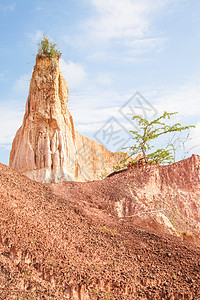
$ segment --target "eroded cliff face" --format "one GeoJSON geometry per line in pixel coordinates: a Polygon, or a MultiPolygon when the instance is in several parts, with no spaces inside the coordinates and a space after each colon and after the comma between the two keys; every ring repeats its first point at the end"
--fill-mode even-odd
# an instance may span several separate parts
{"type": "Polygon", "coordinates": [[[96,142],[91,140],[75,131],[72,117],[67,106],[69,92],[68,88],[59,68],[59,59],[36,58],[36,64],[32,76],[23,123],[17,132],[12,145],[12,149],[10,155],[10,166],[15,170],[39,182],[56,182],[68,180],[84,181],[94,179],[99,179],[102,172],[108,172],[112,171],[112,166],[119,160],[119,154],[115,154],[107,150],[101,145],[96,142]]]}
{"type": "Polygon", "coordinates": [[[163,166],[150,165],[146,164],[141,165],[135,164],[130,164],[127,172],[131,175],[132,179],[127,182],[124,179],[124,197],[115,202],[115,209],[119,217],[129,219],[135,224],[148,228],[182,237],[185,240],[195,243],[200,246],[200,156],[196,155],[192,155],[191,157],[178,162],[171,165],[163,166]]]}
{"type": "Polygon", "coordinates": [[[53,188],[55,193],[64,197],[69,197],[73,198],[76,194],[80,193],[85,196],[85,199],[90,199],[92,205],[98,207],[101,205],[108,208],[111,214],[115,214],[123,222],[127,221],[133,224],[159,232],[174,235],[200,246],[200,156],[194,155],[191,157],[168,166],[164,166],[135,163],[129,165],[128,169],[121,172],[116,172],[104,180],[92,182],[86,186],[84,183],[73,183],[73,189],[68,187],[68,183],[53,184],[53,188]]]}

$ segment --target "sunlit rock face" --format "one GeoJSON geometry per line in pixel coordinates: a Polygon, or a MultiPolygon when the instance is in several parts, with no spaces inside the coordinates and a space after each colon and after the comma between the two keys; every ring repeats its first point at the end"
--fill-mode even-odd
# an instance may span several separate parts
{"type": "MultiPolygon", "coordinates": [[[[130,218],[133,223],[140,226],[182,237],[185,240],[195,243],[200,246],[200,155],[192,155],[191,157],[175,163],[171,165],[162,166],[146,164],[129,164],[128,169],[121,178],[117,178],[118,190],[118,195],[120,190],[124,191],[120,194],[119,201],[115,201],[115,209],[118,216],[123,219],[130,218]]],[[[116,186],[112,182],[111,186],[116,186]]],[[[117,194],[114,198],[117,199],[117,194]]]]}
{"type": "Polygon", "coordinates": [[[68,109],[67,105],[69,93],[67,85],[61,73],[59,66],[59,59],[50,59],[46,57],[39,58],[37,57],[31,81],[30,86],[23,123],[17,132],[12,145],[12,149],[10,155],[10,166],[15,170],[27,176],[31,179],[41,182],[76,181],[83,181],[99,179],[102,173],[111,172],[112,166],[116,164],[119,159],[120,153],[112,153],[96,142],[91,140],[77,132],[74,127],[73,119],[68,109]]]}

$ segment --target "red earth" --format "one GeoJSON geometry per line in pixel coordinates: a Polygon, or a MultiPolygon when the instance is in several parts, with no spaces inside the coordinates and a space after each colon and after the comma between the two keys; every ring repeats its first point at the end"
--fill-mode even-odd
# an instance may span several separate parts
{"type": "MultiPolygon", "coordinates": [[[[82,183],[76,182],[68,182],[52,185],[35,182],[13,171],[10,167],[0,164],[0,299],[140,299],[200,299],[200,249],[198,245],[198,212],[188,225],[191,231],[191,244],[183,237],[188,235],[173,236],[166,231],[168,227],[157,221],[150,212],[144,209],[145,215],[138,210],[142,200],[146,209],[150,207],[160,211],[160,205],[151,207],[151,201],[147,203],[148,195],[160,195],[158,191],[168,191],[167,206],[170,202],[170,192],[174,183],[181,197],[176,197],[178,204],[184,202],[183,194],[189,193],[185,199],[195,204],[199,191],[199,171],[195,167],[199,157],[193,157],[190,161],[182,162],[171,169],[157,166],[142,166],[138,168],[133,167],[100,181],[82,183]],[[122,200],[126,203],[121,207],[115,205],[122,200]],[[174,177],[178,172],[181,167],[183,172],[174,177]],[[188,167],[191,161],[194,165],[188,167]],[[134,209],[138,212],[134,216],[134,209]],[[151,192],[149,189],[152,184],[151,192]]],[[[181,231],[186,222],[181,216],[182,206],[177,204],[178,210],[176,223],[181,231]]],[[[170,218],[165,210],[165,216],[170,218]]]]}

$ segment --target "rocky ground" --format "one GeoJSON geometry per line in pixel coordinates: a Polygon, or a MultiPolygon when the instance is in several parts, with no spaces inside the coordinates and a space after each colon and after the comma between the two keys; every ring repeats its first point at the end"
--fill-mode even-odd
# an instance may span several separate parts
{"type": "MultiPolygon", "coordinates": [[[[198,230],[198,210],[188,225],[192,233],[191,243],[184,239],[184,235],[181,231],[192,215],[192,211],[188,213],[186,222],[180,215],[188,207],[198,208],[199,182],[198,158],[193,157],[194,163],[191,167],[192,171],[181,172],[175,179],[172,174],[178,174],[179,167],[175,166],[171,169],[161,169],[157,166],[132,169],[114,175],[104,180],[84,183],[68,182],[52,185],[37,183],[15,172],[7,166],[0,164],[0,299],[146,299],[200,299],[200,249],[195,234],[198,230]],[[168,212],[163,212],[163,208],[156,204],[159,200],[160,191],[165,192],[167,188],[167,205],[177,199],[176,206],[178,210],[176,218],[177,226],[173,225],[168,212]],[[164,215],[164,224],[149,209],[153,208],[164,215]],[[153,197],[147,202],[150,194],[157,194],[156,202],[152,205],[153,197]],[[169,235],[171,225],[166,225],[168,219],[172,226],[172,233],[176,234],[180,231],[179,236],[169,235]],[[178,192],[174,198],[170,194],[174,188],[174,181],[178,192]],[[147,213],[141,214],[145,205],[147,213]],[[187,207],[182,205],[187,198],[187,207]],[[184,180],[189,180],[187,186],[184,180]]],[[[182,170],[188,163],[182,165],[182,170]]]]}
{"type": "MultiPolygon", "coordinates": [[[[53,192],[60,196],[64,197],[67,201],[72,198],[76,198],[78,194],[87,205],[87,210],[89,205],[92,213],[99,216],[99,208],[102,208],[120,218],[120,220],[128,220],[133,223],[149,229],[172,234],[194,243],[200,246],[200,156],[194,155],[189,158],[168,166],[162,166],[145,164],[142,160],[135,164],[133,163],[129,165],[128,169],[112,173],[109,177],[104,180],[85,183],[67,182],[53,185],[53,192]]],[[[102,220],[106,217],[103,214],[102,220]]]]}

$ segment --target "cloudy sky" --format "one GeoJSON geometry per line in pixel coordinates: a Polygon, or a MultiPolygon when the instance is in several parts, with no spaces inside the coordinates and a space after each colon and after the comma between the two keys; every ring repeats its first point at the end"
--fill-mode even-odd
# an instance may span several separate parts
{"type": "Polygon", "coordinates": [[[174,119],[184,124],[193,124],[197,127],[192,130],[187,145],[188,155],[192,153],[200,153],[200,140],[199,136],[200,126],[200,0],[66,0],[35,0],[31,1],[19,0],[0,0],[0,35],[1,39],[0,58],[0,162],[8,164],[9,156],[12,140],[17,130],[21,125],[31,76],[37,52],[38,43],[45,32],[58,45],[63,54],[60,63],[63,74],[68,84],[70,93],[69,107],[74,119],[76,127],[80,132],[103,143],[109,150],[117,150],[130,139],[129,131],[134,125],[127,118],[131,116],[130,112],[143,114],[148,117],[153,117],[164,111],[172,112],[179,111],[178,116],[174,119]],[[123,131],[122,137],[112,141],[105,132],[114,127],[117,132],[123,131]]]}

